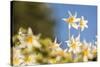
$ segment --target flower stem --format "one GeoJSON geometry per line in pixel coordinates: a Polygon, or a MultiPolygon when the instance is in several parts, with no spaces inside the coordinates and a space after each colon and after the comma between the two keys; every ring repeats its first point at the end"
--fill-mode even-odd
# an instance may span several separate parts
{"type": "Polygon", "coordinates": [[[81,28],[79,26],[79,42],[80,40],[81,32],[81,28]]]}
{"type": "Polygon", "coordinates": [[[68,26],[68,32],[69,42],[70,40],[70,29],[71,27],[69,23],[68,26]]]}
{"type": "Polygon", "coordinates": [[[79,25],[79,43],[80,41],[81,31],[80,22],[79,25]]]}

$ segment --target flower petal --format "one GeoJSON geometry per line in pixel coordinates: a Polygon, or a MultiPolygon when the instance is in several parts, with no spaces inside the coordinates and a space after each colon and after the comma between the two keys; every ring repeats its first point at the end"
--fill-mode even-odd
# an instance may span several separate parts
{"type": "Polygon", "coordinates": [[[75,18],[74,22],[79,22],[80,20],[80,18],[75,18]]]}
{"type": "Polygon", "coordinates": [[[77,13],[76,11],[74,17],[77,17],[77,13]]]}
{"type": "Polygon", "coordinates": [[[68,12],[69,16],[72,16],[72,14],[69,10],[68,12]]]}
{"type": "Polygon", "coordinates": [[[73,22],[72,27],[78,30],[78,25],[74,23],[73,22]]]}
{"type": "Polygon", "coordinates": [[[28,33],[29,35],[33,35],[32,29],[29,27],[28,29],[28,33]]]}

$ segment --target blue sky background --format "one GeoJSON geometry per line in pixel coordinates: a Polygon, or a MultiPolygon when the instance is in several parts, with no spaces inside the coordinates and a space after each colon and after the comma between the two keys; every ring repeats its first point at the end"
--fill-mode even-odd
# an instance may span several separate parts
{"type": "MultiPolygon", "coordinates": [[[[88,19],[88,28],[87,29],[85,28],[86,29],[82,32],[81,33],[81,41],[85,40],[84,39],[88,42],[92,42],[96,40],[97,30],[97,7],[95,6],[79,5],[75,5],[63,4],[48,4],[48,6],[52,9],[53,13],[53,17],[56,21],[56,25],[54,30],[55,34],[55,38],[56,36],[58,40],[58,42],[62,42],[63,46],[62,44],[61,46],[63,49],[67,47],[65,41],[68,40],[68,31],[67,33],[68,29],[68,24],[63,21],[62,18],[68,18],[69,14],[68,16],[68,10],[72,12],[74,14],[76,11],[78,16],[79,17],[84,16],[87,21],[88,19]]],[[[74,35],[76,37],[78,35],[78,31],[75,29],[71,28],[71,35],[74,35]]]]}

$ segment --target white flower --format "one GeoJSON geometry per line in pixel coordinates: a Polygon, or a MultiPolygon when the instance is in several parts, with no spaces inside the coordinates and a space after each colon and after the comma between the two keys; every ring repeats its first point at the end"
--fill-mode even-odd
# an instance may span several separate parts
{"type": "Polygon", "coordinates": [[[62,19],[70,25],[69,28],[71,26],[76,29],[78,29],[78,25],[75,23],[77,22],[81,19],[77,18],[75,17],[77,17],[77,13],[74,14],[76,15],[71,15],[73,14],[69,11],[68,10],[69,17],[68,18],[64,18],[62,19]]]}
{"type": "Polygon", "coordinates": [[[86,20],[84,20],[84,16],[81,16],[80,22],[79,25],[79,29],[80,27],[82,32],[85,28],[88,28],[88,24],[87,26],[88,21],[86,20]]]}
{"type": "Polygon", "coordinates": [[[21,28],[23,27],[19,28],[18,35],[22,36],[26,36],[25,35],[27,31],[23,28],[21,28]]]}
{"type": "Polygon", "coordinates": [[[13,47],[13,53],[12,57],[13,55],[13,60],[12,61],[14,66],[18,66],[22,64],[20,63],[23,63],[23,57],[24,57],[21,53],[19,48],[17,48],[13,47]]]}
{"type": "Polygon", "coordinates": [[[55,38],[53,45],[53,49],[57,50],[58,51],[62,51],[61,47],[60,49],[61,42],[59,45],[57,42],[57,38],[55,38]]]}
{"type": "Polygon", "coordinates": [[[69,50],[67,51],[71,52],[76,53],[80,52],[80,47],[79,36],[75,38],[74,38],[72,35],[71,40],[67,41],[67,46],[68,44],[69,50]]]}
{"type": "Polygon", "coordinates": [[[84,39],[82,51],[83,57],[83,61],[87,62],[89,60],[87,59],[92,59],[93,58],[93,54],[91,52],[91,44],[87,43],[84,39]]]}
{"type": "Polygon", "coordinates": [[[20,42],[19,46],[16,46],[20,49],[23,48],[27,48],[27,52],[28,50],[29,52],[33,50],[31,49],[34,47],[40,48],[41,46],[41,45],[38,40],[39,40],[40,36],[40,34],[36,36],[37,35],[34,35],[31,28],[28,28],[27,32],[23,33],[22,34],[23,30],[21,29],[19,30],[20,34],[19,32],[18,38],[20,42]]]}
{"type": "Polygon", "coordinates": [[[91,50],[93,51],[91,51],[93,55],[93,57],[96,57],[97,51],[97,46],[96,45],[92,45],[92,49],[91,50]]]}
{"type": "Polygon", "coordinates": [[[24,65],[34,65],[36,63],[35,56],[36,55],[28,55],[30,56],[25,56],[23,60],[24,60],[23,66],[24,65]]]}
{"type": "Polygon", "coordinates": [[[38,40],[40,36],[40,35],[37,36],[33,35],[32,30],[31,28],[28,28],[28,33],[26,37],[26,41],[25,41],[28,47],[32,47],[33,46],[39,48],[41,47],[41,45],[38,41],[38,40]]]}
{"type": "Polygon", "coordinates": [[[13,65],[14,66],[19,66],[23,63],[23,59],[16,56],[13,56],[13,61],[12,59],[13,65]]]}
{"type": "Polygon", "coordinates": [[[23,58],[23,55],[21,53],[21,49],[16,47],[14,47],[12,48],[13,52],[13,56],[16,57],[14,56],[21,58],[23,58]]]}
{"type": "Polygon", "coordinates": [[[64,51],[64,52],[68,52],[68,48],[67,47],[64,51]]]}

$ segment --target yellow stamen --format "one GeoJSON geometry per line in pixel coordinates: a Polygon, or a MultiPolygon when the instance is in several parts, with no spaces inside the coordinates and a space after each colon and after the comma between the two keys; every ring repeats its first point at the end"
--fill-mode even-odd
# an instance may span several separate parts
{"type": "Polygon", "coordinates": [[[89,52],[88,53],[88,48],[86,48],[83,52],[84,57],[85,56],[88,56],[89,52]]]}
{"type": "Polygon", "coordinates": [[[31,36],[26,39],[26,40],[28,43],[32,43],[32,36],[31,36]]]}
{"type": "Polygon", "coordinates": [[[76,43],[72,42],[71,47],[74,49],[76,49],[77,45],[76,47],[76,43]]]}
{"type": "Polygon", "coordinates": [[[82,27],[84,25],[82,19],[80,22],[80,27],[82,27]]]}
{"type": "Polygon", "coordinates": [[[71,24],[71,22],[72,24],[75,18],[73,16],[69,18],[68,17],[67,22],[71,24]]]}

